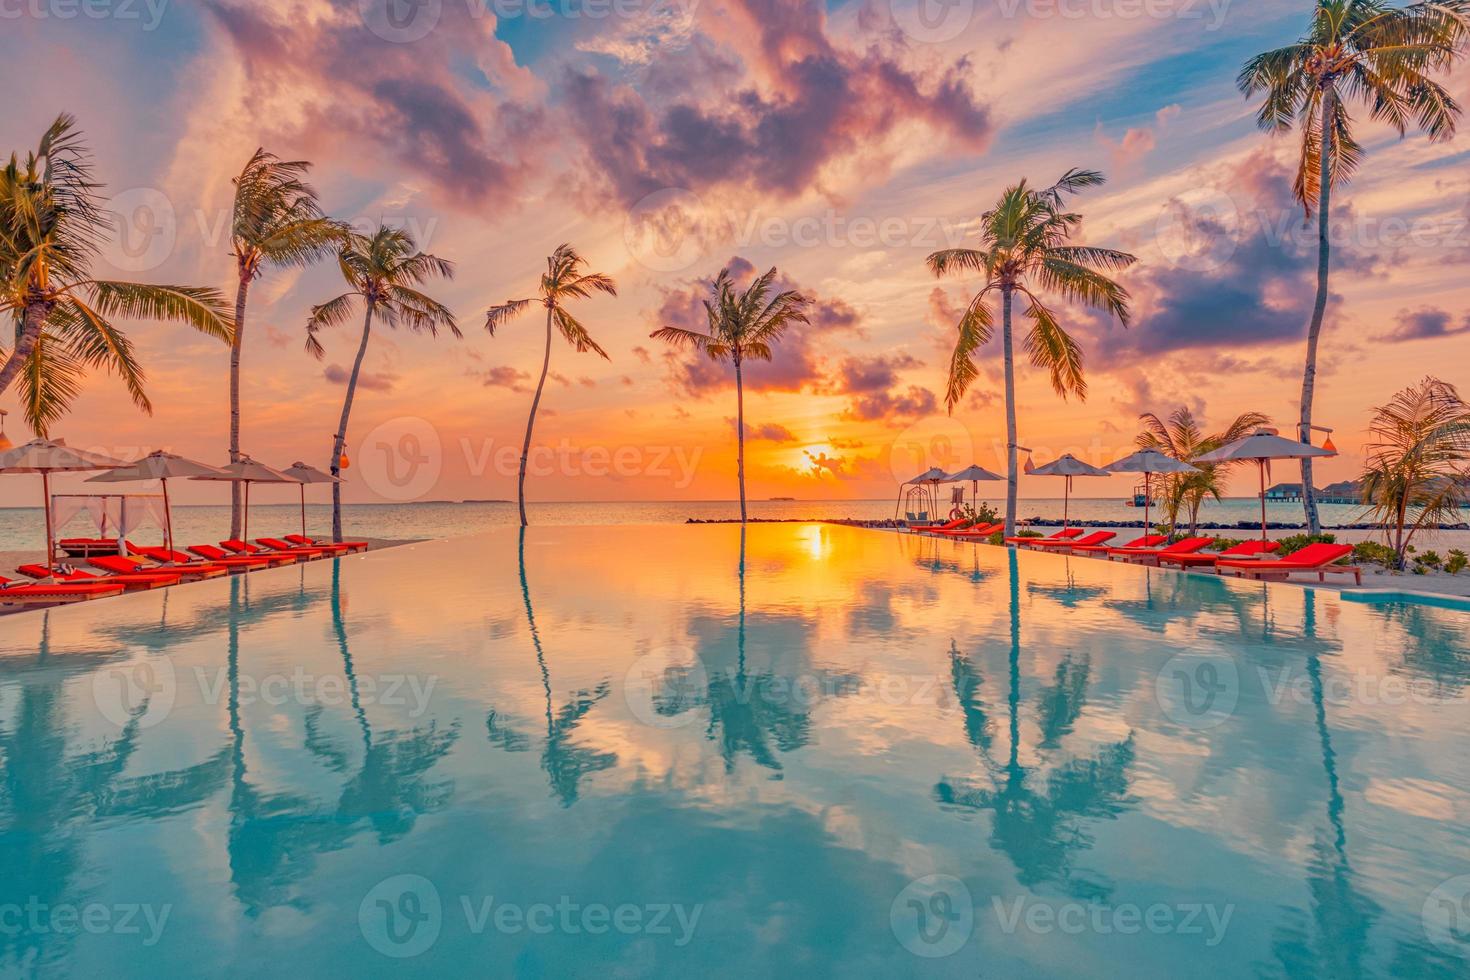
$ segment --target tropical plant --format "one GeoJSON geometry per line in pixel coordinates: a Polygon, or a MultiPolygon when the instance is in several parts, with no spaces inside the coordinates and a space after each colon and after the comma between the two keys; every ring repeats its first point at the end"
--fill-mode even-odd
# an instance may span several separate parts
{"type": "Polygon", "coordinates": [[[1222,432],[1206,435],[1188,407],[1181,407],[1169,415],[1167,422],[1151,412],[1139,416],[1145,430],[1135,440],[1139,448],[1152,449],[1196,467],[1197,473],[1163,474],[1163,507],[1172,536],[1182,511],[1188,515],[1188,536],[1194,536],[1198,528],[1199,511],[1205,499],[1221,500],[1225,489],[1225,477],[1235,462],[1203,463],[1197,461],[1198,457],[1248,435],[1256,429],[1270,423],[1269,417],[1259,412],[1242,413],[1222,432]]]}
{"type": "Polygon", "coordinates": [[[809,299],[795,290],[784,290],[767,299],[778,271],[773,267],[743,291],[736,288],[728,268],[722,270],[711,285],[711,298],[704,301],[708,324],[707,334],[669,325],[652,333],[651,337],[679,347],[690,347],[717,361],[729,360],[733,363],[737,392],[737,466],[741,522],[747,521],[745,470],[745,429],[743,399],[743,363],[748,360],[772,360],[772,346],[793,322],[807,323],[809,299]]]}
{"type": "Polygon", "coordinates": [[[1017,435],[1011,302],[1018,293],[1027,303],[1024,314],[1033,322],[1026,344],[1033,366],[1048,369],[1054,390],[1064,398],[1071,392],[1084,400],[1087,392],[1081,346],[1064,331],[1055,312],[1037,295],[1042,289],[1115,315],[1126,326],[1129,320],[1129,292],[1106,274],[1132,266],[1135,256],[1117,250],[1068,244],[1081,225],[1081,215],[1063,210],[1064,197],[1103,183],[1106,178],[1094,171],[1071,169],[1053,186],[1035,190],[1024,180],[1006,189],[994,207],[981,216],[978,248],[945,249],[929,255],[926,261],[936,278],[951,273],[975,273],[985,280],[959,320],[946,388],[946,403],[951,414],[979,373],[972,357],[992,336],[994,319],[986,300],[993,293],[1000,294],[1008,453],[1006,536],[1014,536],[1017,498],[1017,435]]]}
{"type": "Polygon", "coordinates": [[[1365,466],[1362,477],[1364,502],[1371,506],[1373,518],[1384,528],[1386,540],[1397,556],[1397,567],[1403,570],[1417,532],[1459,519],[1460,510],[1470,499],[1470,408],[1452,384],[1428,377],[1416,385],[1401,390],[1387,404],[1376,408],[1370,427],[1372,441],[1365,448],[1365,466]]]}
{"type": "MultiPolygon", "coordinates": [[[[1265,94],[1256,118],[1261,128],[1275,133],[1299,128],[1302,142],[1294,189],[1309,218],[1315,206],[1318,220],[1317,291],[1308,328],[1300,413],[1299,438],[1310,443],[1318,348],[1329,293],[1331,188],[1347,183],[1360,163],[1363,149],[1353,135],[1347,101],[1364,102],[1372,119],[1390,125],[1402,138],[1412,120],[1434,141],[1452,138],[1461,108],[1436,78],[1461,58],[1470,28],[1463,0],[1418,3],[1396,8],[1380,0],[1317,0],[1308,32],[1296,43],[1255,56],[1240,71],[1237,82],[1244,96],[1265,94]]],[[[1301,459],[1304,510],[1310,532],[1321,530],[1312,479],[1312,459],[1301,459]]]]}
{"type": "MultiPolygon", "coordinates": [[[[578,353],[593,352],[608,360],[608,355],[592,338],[586,328],[564,306],[569,300],[589,298],[594,291],[617,296],[616,286],[612,278],[604,274],[583,272],[586,262],[570,244],[561,244],[547,260],[547,271],[542,275],[538,291],[539,300],[546,310],[546,335],[542,369],[529,414],[518,474],[518,504],[521,527],[528,525],[525,506],[525,484],[528,461],[535,422],[549,370],[553,327],[578,353]]],[[[491,308],[486,315],[486,330],[493,336],[497,328],[537,300],[519,298],[491,308]]]]}
{"type": "Polygon", "coordinates": [[[0,314],[8,314],[14,324],[14,342],[0,372],[0,394],[19,378],[27,423],[40,435],[67,410],[80,392],[87,369],[103,367],[119,375],[138,408],[152,412],[144,387],[145,377],[131,342],[112,322],[118,318],[178,321],[228,343],[234,331],[221,295],[211,288],[141,284],[92,278],[92,266],[113,223],[101,204],[87,145],[72,116],[63,114],[44,132],[37,149],[21,159],[15,152],[0,174],[0,314]]]}
{"type": "MultiPolygon", "coordinates": [[[[417,288],[434,278],[453,278],[453,265],[449,261],[419,251],[413,238],[407,231],[382,226],[371,236],[348,232],[338,255],[340,270],[351,290],[311,309],[307,327],[306,350],[320,360],[325,354],[318,335],[320,330],[346,323],[359,299],[364,307],[362,336],[347,385],[339,426],[334,436],[330,470],[333,476],[339,475],[351,410],[375,316],[391,327],[405,326],[412,331],[436,336],[441,326],[458,338],[462,335],[450,310],[417,288]]],[[[340,483],[333,483],[332,525],[334,542],[342,540],[340,483]]]]}
{"type": "MultiPolygon", "coordinates": [[[[231,242],[236,264],[237,290],[234,320],[235,328],[230,357],[230,406],[229,455],[232,462],[240,460],[240,403],[241,361],[249,288],[267,266],[303,268],[334,253],[343,242],[344,226],[322,215],[315,190],[304,179],[312,164],[305,161],[283,161],[262,148],[257,150],[234,181],[235,191],[231,221],[231,242]]],[[[231,536],[239,538],[242,516],[240,484],[232,484],[231,536]]]]}

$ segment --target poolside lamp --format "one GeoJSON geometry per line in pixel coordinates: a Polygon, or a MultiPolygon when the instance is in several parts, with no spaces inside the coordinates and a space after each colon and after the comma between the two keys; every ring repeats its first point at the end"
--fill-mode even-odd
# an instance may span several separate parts
{"type": "Polygon", "coordinates": [[[1329,452],[1336,453],[1337,450],[1329,434],[1324,441],[1322,448],[1329,452]]]}

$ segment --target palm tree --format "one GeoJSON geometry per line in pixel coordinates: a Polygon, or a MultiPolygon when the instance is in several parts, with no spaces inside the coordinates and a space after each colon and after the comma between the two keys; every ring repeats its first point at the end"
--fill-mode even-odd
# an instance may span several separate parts
{"type": "Polygon", "coordinates": [[[1171,413],[1166,422],[1153,413],[1143,413],[1140,418],[1145,430],[1136,438],[1136,444],[1142,449],[1153,449],[1194,466],[1198,472],[1164,476],[1165,508],[1172,532],[1181,510],[1188,510],[1190,536],[1197,530],[1200,507],[1207,497],[1220,501],[1224,492],[1224,478],[1234,463],[1200,463],[1196,458],[1246,436],[1271,421],[1267,415],[1257,412],[1242,413],[1221,433],[1205,434],[1189,409],[1182,407],[1171,413]]]}
{"type": "Polygon", "coordinates": [[[979,373],[972,356],[993,334],[993,314],[984,301],[992,293],[1000,293],[1007,425],[1008,476],[1005,534],[1014,535],[1017,491],[1017,443],[1011,301],[1018,294],[1028,302],[1024,312],[1033,325],[1026,344],[1033,365],[1049,370],[1054,391],[1065,398],[1069,392],[1086,399],[1082,348],[1063,329],[1055,313],[1036,294],[1041,288],[1115,315],[1126,327],[1130,317],[1128,291],[1105,274],[1124,269],[1136,262],[1134,255],[1105,248],[1067,244],[1081,223],[1081,215],[1062,210],[1065,196],[1105,182],[1104,176],[1094,171],[1071,169],[1052,187],[1036,191],[1024,180],[1006,189],[997,204],[981,217],[978,248],[945,249],[929,255],[926,262],[936,278],[951,272],[980,274],[985,281],[962,315],[947,380],[946,403],[951,413],[979,373]]]}
{"type": "Polygon", "coordinates": [[[737,391],[737,466],[742,524],[747,518],[744,453],[745,431],[743,404],[743,362],[749,359],[770,361],[773,357],[771,347],[793,322],[809,323],[806,309],[810,300],[795,290],[785,290],[766,300],[778,271],[773,267],[742,292],[734,288],[729,268],[722,269],[711,286],[712,298],[704,302],[708,323],[707,334],[669,325],[656,331],[650,336],[678,347],[689,346],[715,361],[730,360],[734,367],[737,391]]]}
{"type": "MultiPolygon", "coordinates": [[[[586,328],[568,312],[564,305],[568,300],[588,298],[596,290],[616,297],[617,293],[615,282],[605,274],[584,272],[585,261],[571,245],[563,243],[547,258],[547,271],[542,276],[538,292],[540,301],[546,310],[546,333],[543,365],[529,415],[518,474],[518,504],[521,527],[527,526],[524,491],[529,454],[535,421],[549,369],[553,325],[579,353],[591,351],[609,360],[608,355],[591,337],[586,328]]],[[[534,299],[509,300],[487,311],[485,329],[493,336],[497,328],[530,305],[534,299]]]]}
{"type": "MultiPolygon", "coordinates": [[[[347,232],[337,260],[344,278],[350,287],[349,291],[312,309],[307,326],[307,351],[320,360],[325,354],[317,333],[323,328],[341,325],[351,314],[357,300],[361,300],[365,310],[361,340],[347,385],[340,422],[334,439],[329,471],[335,476],[339,474],[352,405],[375,315],[394,328],[402,324],[411,330],[437,336],[439,326],[447,329],[457,338],[462,336],[451,310],[416,288],[435,277],[453,278],[453,263],[419,251],[413,237],[405,231],[382,226],[371,236],[347,232]]],[[[342,541],[340,483],[333,483],[333,541],[342,541]]]]}
{"type": "Polygon", "coordinates": [[[1363,478],[1363,500],[1372,506],[1375,520],[1383,526],[1389,544],[1397,552],[1399,569],[1404,567],[1411,542],[1418,531],[1459,520],[1460,508],[1470,502],[1470,408],[1452,384],[1428,377],[1418,384],[1400,391],[1386,405],[1377,407],[1369,429],[1374,440],[1367,446],[1363,478]]]}
{"type": "MultiPolygon", "coordinates": [[[[343,226],[322,215],[315,190],[303,180],[312,165],[305,161],[283,161],[262,148],[257,150],[234,181],[235,189],[231,226],[232,253],[236,259],[237,291],[235,310],[235,329],[230,358],[230,423],[229,450],[231,462],[240,460],[240,367],[246,320],[247,297],[251,283],[261,276],[265,266],[303,268],[333,253],[342,244],[343,226]]],[[[232,484],[231,537],[240,537],[242,509],[240,483],[232,484]]]]}
{"type": "MultiPolygon", "coordinates": [[[[1308,217],[1316,206],[1318,222],[1317,292],[1309,325],[1300,410],[1300,439],[1310,442],[1318,346],[1329,293],[1329,219],[1331,187],[1349,180],[1360,162],[1363,147],[1354,139],[1346,100],[1366,103],[1371,119],[1389,124],[1403,137],[1412,119],[1434,141],[1452,138],[1461,107],[1433,77],[1449,69],[1461,55],[1470,27],[1460,0],[1448,3],[1422,2],[1395,8],[1380,0],[1318,0],[1306,35],[1294,44],[1255,56],[1241,70],[1236,82],[1245,96],[1265,93],[1257,118],[1260,128],[1274,133],[1299,128],[1302,144],[1294,190],[1308,217]]],[[[1310,533],[1318,533],[1321,527],[1312,480],[1312,459],[1301,460],[1304,509],[1310,533]]]]}
{"type": "Polygon", "coordinates": [[[0,314],[9,314],[15,326],[14,345],[0,370],[0,394],[20,377],[28,422],[39,433],[68,409],[88,368],[107,367],[121,376],[134,403],[146,412],[152,409],[144,389],[144,375],[129,341],[112,322],[115,317],[183,322],[208,335],[230,343],[234,330],[221,294],[210,288],[150,285],[92,278],[91,268],[112,221],[99,202],[88,149],[72,115],[61,114],[44,134],[37,149],[22,160],[14,153],[0,174],[0,314]]]}

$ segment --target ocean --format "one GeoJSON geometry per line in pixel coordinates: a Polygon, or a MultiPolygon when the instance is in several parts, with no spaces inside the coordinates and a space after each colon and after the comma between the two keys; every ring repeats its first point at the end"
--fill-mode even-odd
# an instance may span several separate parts
{"type": "MultiPolygon", "coordinates": [[[[383,539],[431,539],[459,537],[492,527],[518,522],[515,503],[426,503],[344,504],[344,530],[347,535],[383,539]]],[[[528,517],[532,524],[588,525],[664,524],[739,518],[737,501],[649,501],[645,502],[544,502],[528,504],[528,517]]],[[[873,520],[891,519],[896,511],[893,499],[879,500],[750,500],[749,511],[754,518],[798,520],[848,519],[873,520]]],[[[173,510],[175,540],[178,545],[217,541],[228,533],[229,506],[178,505],[173,510]]],[[[0,508],[0,551],[39,549],[44,546],[43,512],[37,508],[0,508]]],[[[1069,511],[1072,522],[1141,521],[1144,513],[1115,498],[1072,498],[1069,511]]],[[[301,529],[298,504],[251,504],[250,536],[288,534],[301,529]]],[[[1204,505],[1201,521],[1229,524],[1260,519],[1257,498],[1229,498],[1204,505]]],[[[1061,519],[1063,508],[1062,498],[1021,499],[1017,515],[1024,518],[1061,519]]],[[[1356,505],[1321,505],[1323,525],[1353,524],[1364,520],[1364,508],[1356,505]]],[[[331,510],[328,505],[307,503],[307,534],[329,535],[331,510]]],[[[1298,523],[1303,519],[1300,503],[1268,503],[1267,516],[1271,522],[1298,523]]],[[[95,531],[79,516],[59,536],[91,536],[95,531]]],[[[159,532],[145,527],[134,534],[135,540],[150,544],[160,538],[159,532]]]]}

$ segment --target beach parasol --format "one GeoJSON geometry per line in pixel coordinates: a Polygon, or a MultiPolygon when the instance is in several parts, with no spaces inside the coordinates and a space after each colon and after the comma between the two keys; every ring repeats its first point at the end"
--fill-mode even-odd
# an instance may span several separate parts
{"type": "Polygon", "coordinates": [[[1178,460],[1154,449],[1146,448],[1107,465],[1103,468],[1111,473],[1128,472],[1143,473],[1145,477],[1144,493],[1145,499],[1145,514],[1144,531],[1146,535],[1151,532],[1151,524],[1149,514],[1151,503],[1150,477],[1154,474],[1174,474],[1199,472],[1198,468],[1178,460]]]}
{"type": "Polygon", "coordinates": [[[255,461],[248,456],[242,455],[238,461],[218,468],[218,475],[202,475],[191,478],[199,480],[240,483],[244,485],[244,499],[242,540],[248,541],[249,488],[252,483],[290,483],[297,482],[291,477],[282,472],[255,461]]]}
{"type": "Polygon", "coordinates": [[[168,480],[181,478],[192,479],[208,476],[219,478],[223,476],[223,471],[216,467],[190,460],[174,454],[158,451],[131,464],[119,467],[90,478],[85,482],[99,482],[104,483],[155,480],[160,482],[163,494],[165,517],[165,534],[168,550],[174,550],[170,504],[168,490],[168,480]]]}
{"type": "Polygon", "coordinates": [[[1267,540],[1266,489],[1270,461],[1274,459],[1297,459],[1336,456],[1336,451],[1324,448],[1320,449],[1309,444],[1284,438],[1269,429],[1260,429],[1251,435],[1227,444],[1216,450],[1197,457],[1196,462],[1205,463],[1224,463],[1248,460],[1255,461],[1258,465],[1260,476],[1261,530],[1262,541],[1267,540]]]}
{"type": "Polygon", "coordinates": [[[903,488],[910,486],[928,486],[929,499],[927,504],[931,509],[936,507],[933,498],[933,489],[939,484],[948,481],[948,474],[938,467],[934,467],[901,484],[899,499],[896,503],[895,518],[903,499],[903,488]]]}
{"type": "Polygon", "coordinates": [[[972,508],[978,504],[978,481],[999,481],[1007,479],[978,465],[972,464],[971,466],[948,475],[947,482],[963,482],[967,481],[972,483],[972,508]]]}
{"type": "Polygon", "coordinates": [[[344,482],[342,478],[331,475],[302,462],[298,461],[281,472],[301,484],[301,536],[306,537],[306,519],[305,488],[307,484],[338,483],[344,482]]]}
{"type": "Polygon", "coordinates": [[[1034,468],[1030,471],[1030,475],[1065,476],[1064,505],[1064,531],[1068,529],[1069,501],[1072,478],[1076,476],[1103,477],[1110,475],[1107,471],[1081,461],[1071,454],[1065,454],[1053,462],[1034,468]]]}
{"type": "Polygon", "coordinates": [[[45,513],[48,569],[54,568],[55,562],[50,491],[50,474],[54,472],[76,472],[108,469],[123,465],[122,461],[100,454],[70,448],[61,440],[37,439],[0,454],[0,473],[39,473],[42,478],[45,513]]]}

